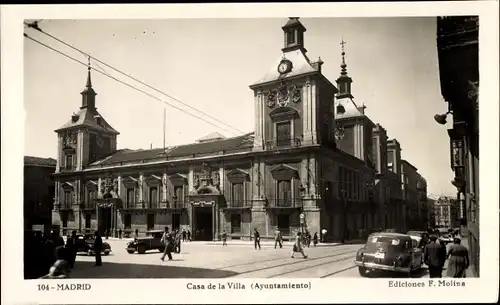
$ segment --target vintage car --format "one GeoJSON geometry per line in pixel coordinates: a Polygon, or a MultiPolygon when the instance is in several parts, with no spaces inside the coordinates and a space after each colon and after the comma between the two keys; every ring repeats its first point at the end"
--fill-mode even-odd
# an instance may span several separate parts
{"type": "Polygon", "coordinates": [[[146,232],[146,237],[141,237],[135,238],[127,244],[126,250],[129,254],[133,254],[137,251],[139,254],[143,254],[149,250],[158,250],[163,253],[165,247],[164,243],[161,241],[164,231],[160,230],[151,230],[146,232]]]}
{"type": "MultiPolygon", "coordinates": [[[[77,248],[77,253],[85,253],[90,256],[91,255],[95,255],[94,246],[95,239],[93,234],[77,234],[77,244],[76,242],[77,248]]],[[[109,243],[103,241],[103,246],[101,252],[101,253],[105,255],[109,255],[111,251],[111,247],[110,247],[109,243]]]]}
{"type": "Polygon", "coordinates": [[[440,235],[438,239],[440,244],[443,244],[441,245],[446,246],[448,244],[453,242],[453,238],[450,234],[446,234],[444,235],[440,235]]]}
{"type": "Polygon", "coordinates": [[[418,242],[410,236],[405,234],[381,232],[371,234],[368,238],[364,247],[357,251],[355,263],[358,267],[359,274],[365,277],[367,273],[375,270],[405,273],[409,276],[416,270],[422,267],[422,249],[418,247],[418,242]]]}

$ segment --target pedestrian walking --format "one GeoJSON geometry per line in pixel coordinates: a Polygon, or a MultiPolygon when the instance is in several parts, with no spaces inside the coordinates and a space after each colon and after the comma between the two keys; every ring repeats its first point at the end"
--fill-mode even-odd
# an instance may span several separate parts
{"type": "Polygon", "coordinates": [[[76,230],[73,230],[71,236],[67,239],[66,244],[68,258],[68,262],[69,268],[73,268],[76,259],[77,251],[77,241],[76,230]]]}
{"type": "Polygon", "coordinates": [[[190,241],[191,241],[191,232],[188,228],[187,233],[187,240],[190,241]]]}
{"type": "Polygon", "coordinates": [[[305,243],[308,248],[310,247],[311,237],[311,235],[309,231],[307,230],[306,229],[305,239],[306,243],[305,243]]]}
{"type": "Polygon", "coordinates": [[[430,278],[441,278],[444,264],[446,259],[446,251],[445,247],[440,244],[436,243],[438,237],[434,236],[430,236],[430,243],[425,246],[424,251],[424,263],[428,266],[430,278]]]}
{"type": "Polygon", "coordinates": [[[164,230],[163,237],[162,235],[161,241],[164,245],[164,252],[161,258],[162,262],[163,260],[164,262],[165,256],[168,256],[168,259],[171,260],[173,259],[172,256],[171,252],[173,247],[173,242],[171,234],[169,234],[169,230],[168,227],[165,227],[164,230]]]}
{"type": "Polygon", "coordinates": [[[320,242],[324,242],[327,231],[327,230],[323,228],[321,231],[320,242]]]}
{"type": "Polygon", "coordinates": [[[103,243],[99,230],[98,229],[95,233],[94,247],[95,257],[95,266],[100,266],[102,265],[102,261],[101,254],[103,243]]]}
{"type": "Polygon", "coordinates": [[[258,228],[254,228],[254,246],[256,250],[258,246],[259,251],[261,249],[260,240],[260,234],[257,229],[258,228]]]}
{"type": "Polygon", "coordinates": [[[297,234],[295,238],[295,242],[293,246],[291,257],[292,258],[294,258],[294,254],[297,252],[301,253],[305,259],[308,256],[305,254],[303,249],[301,239],[302,241],[302,236],[301,232],[297,232],[297,234]]]}
{"type": "Polygon", "coordinates": [[[274,247],[276,250],[278,244],[280,248],[284,247],[282,245],[282,236],[278,226],[276,226],[275,235],[275,243],[274,247]]]}
{"type": "Polygon", "coordinates": [[[187,233],[185,229],[183,229],[182,232],[182,241],[185,242],[187,238],[187,233]]]}
{"type": "Polygon", "coordinates": [[[181,236],[180,231],[179,233],[178,230],[175,233],[174,237],[175,241],[175,245],[174,252],[176,253],[180,253],[181,249],[181,236]]]}
{"type": "Polygon", "coordinates": [[[138,238],[139,236],[138,237],[139,231],[138,229],[135,229],[135,237],[138,238]]]}
{"type": "Polygon", "coordinates": [[[452,244],[450,246],[447,254],[448,262],[447,273],[447,277],[460,278],[466,278],[466,271],[469,266],[469,256],[467,248],[461,244],[461,238],[455,237],[452,244]]]}
{"type": "Polygon", "coordinates": [[[120,227],[118,233],[119,235],[119,239],[122,239],[122,230],[120,227]]]}
{"type": "Polygon", "coordinates": [[[223,230],[221,235],[222,243],[223,246],[227,246],[227,234],[225,230],[223,230]]]}
{"type": "Polygon", "coordinates": [[[313,246],[316,246],[318,243],[318,234],[316,231],[313,236],[313,246]]]}

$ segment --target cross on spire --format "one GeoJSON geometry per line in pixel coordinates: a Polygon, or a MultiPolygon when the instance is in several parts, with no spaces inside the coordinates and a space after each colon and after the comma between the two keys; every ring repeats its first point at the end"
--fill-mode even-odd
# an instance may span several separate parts
{"type": "Polygon", "coordinates": [[[341,42],[340,45],[341,43],[342,53],[344,53],[344,46],[346,43],[347,42],[342,39],[344,38],[342,38],[341,42]]]}

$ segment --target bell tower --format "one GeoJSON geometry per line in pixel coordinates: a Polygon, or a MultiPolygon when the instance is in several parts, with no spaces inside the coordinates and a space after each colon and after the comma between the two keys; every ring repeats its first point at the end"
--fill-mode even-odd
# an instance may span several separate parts
{"type": "Polygon", "coordinates": [[[82,97],[81,104],[79,111],[72,114],[71,119],[59,129],[55,130],[58,136],[58,154],[56,172],[79,171],[99,159],[116,151],[116,147],[118,132],[108,124],[97,110],[95,102],[96,93],[92,86],[91,75],[90,57],[89,61],[86,84],[84,90],[80,93],[82,97]]]}
{"type": "Polygon", "coordinates": [[[351,89],[352,79],[348,76],[347,71],[347,65],[345,61],[345,51],[344,46],[346,43],[342,38],[341,45],[342,50],[341,54],[342,58],[341,69],[340,77],[336,80],[338,87],[339,92],[337,94],[337,98],[353,98],[351,91],[351,89]]]}
{"type": "Polygon", "coordinates": [[[299,20],[299,17],[290,17],[288,21],[282,28],[284,32],[284,48],[282,48],[282,52],[287,52],[299,49],[305,53],[308,51],[304,47],[304,32],[307,30],[299,20]]]}

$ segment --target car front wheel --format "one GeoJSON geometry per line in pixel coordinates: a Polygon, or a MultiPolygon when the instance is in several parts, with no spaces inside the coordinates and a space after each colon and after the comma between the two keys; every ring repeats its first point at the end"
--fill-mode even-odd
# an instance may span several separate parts
{"type": "Polygon", "coordinates": [[[358,267],[358,271],[360,276],[365,277],[367,272],[367,269],[364,267],[358,267]]]}
{"type": "Polygon", "coordinates": [[[132,250],[128,250],[126,251],[130,254],[132,254],[136,251],[132,250]]]}
{"type": "Polygon", "coordinates": [[[138,247],[138,253],[140,254],[144,254],[146,251],[145,246],[141,245],[138,247]]]}
{"type": "Polygon", "coordinates": [[[105,256],[110,254],[110,252],[109,251],[105,251],[104,254],[105,256]]]}

